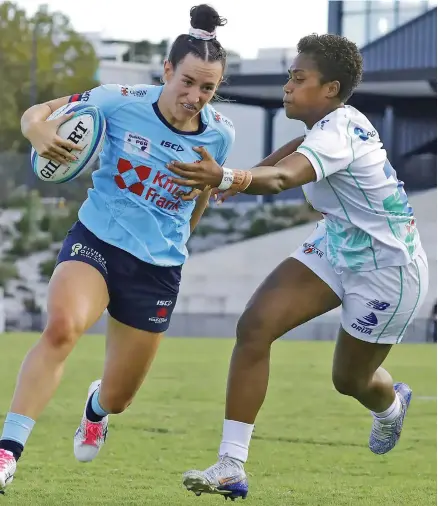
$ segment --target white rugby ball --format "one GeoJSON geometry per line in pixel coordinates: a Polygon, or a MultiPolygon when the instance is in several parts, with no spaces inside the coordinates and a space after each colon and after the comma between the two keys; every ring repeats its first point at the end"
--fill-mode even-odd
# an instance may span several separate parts
{"type": "Polygon", "coordinates": [[[74,179],[91,168],[96,161],[102,148],[105,137],[106,127],[105,117],[98,107],[81,102],[77,102],[67,104],[53,112],[46,120],[51,120],[68,113],[75,112],[74,116],[62,124],[57,131],[58,135],[64,139],[69,140],[81,146],[84,150],[80,151],[74,150],[73,153],[79,159],[76,161],[69,161],[63,164],[45,158],[41,156],[32,148],[31,157],[31,162],[33,170],[40,180],[47,182],[59,183],[63,183],[74,179]]]}

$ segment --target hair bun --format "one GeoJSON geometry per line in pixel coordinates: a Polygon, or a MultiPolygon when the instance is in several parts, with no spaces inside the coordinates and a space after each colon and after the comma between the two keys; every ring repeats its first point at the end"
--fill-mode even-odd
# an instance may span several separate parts
{"type": "Polygon", "coordinates": [[[228,22],[225,18],[219,16],[218,12],[214,8],[209,5],[205,4],[200,4],[200,5],[192,7],[190,11],[191,27],[195,29],[199,29],[211,33],[215,31],[216,27],[223,26],[228,22]]]}

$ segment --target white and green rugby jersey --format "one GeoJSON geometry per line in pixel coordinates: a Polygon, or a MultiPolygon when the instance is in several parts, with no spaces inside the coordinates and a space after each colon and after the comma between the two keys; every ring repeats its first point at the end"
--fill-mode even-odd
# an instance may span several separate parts
{"type": "Polygon", "coordinates": [[[403,187],[388,159],[376,130],[364,115],[350,105],[337,109],[326,116],[306,132],[305,139],[297,151],[308,158],[316,172],[317,180],[303,186],[304,194],[312,206],[325,215],[327,235],[327,257],[334,267],[365,271],[390,266],[401,266],[410,263],[419,250],[420,240],[414,215],[403,187]]]}

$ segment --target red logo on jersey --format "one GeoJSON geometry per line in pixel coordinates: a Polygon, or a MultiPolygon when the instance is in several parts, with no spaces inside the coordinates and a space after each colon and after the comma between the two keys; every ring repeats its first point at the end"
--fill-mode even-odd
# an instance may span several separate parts
{"type": "Polygon", "coordinates": [[[151,175],[153,168],[142,165],[134,167],[130,161],[120,158],[117,167],[119,173],[114,178],[117,185],[122,190],[126,189],[144,199],[153,203],[158,207],[179,212],[180,197],[186,193],[177,185],[170,180],[168,175],[159,171],[154,174],[153,179],[151,175]],[[170,200],[159,193],[159,188],[166,190],[172,197],[170,200]],[[160,187],[155,188],[146,184],[149,179],[152,179],[152,184],[160,187]],[[126,181],[130,179],[138,180],[128,185],[126,181]],[[129,176],[126,174],[131,171],[129,176]],[[136,176],[132,177],[133,172],[136,176]],[[124,174],[127,176],[125,180],[124,174]]]}

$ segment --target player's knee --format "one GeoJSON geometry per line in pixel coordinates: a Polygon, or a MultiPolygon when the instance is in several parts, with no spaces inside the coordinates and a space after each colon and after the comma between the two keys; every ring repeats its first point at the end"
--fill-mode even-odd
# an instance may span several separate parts
{"type": "Polygon", "coordinates": [[[58,314],[50,316],[47,324],[42,336],[42,340],[50,347],[57,350],[69,350],[73,347],[84,330],[82,325],[71,315],[66,312],[59,312],[58,314]]]}
{"type": "Polygon", "coordinates": [[[348,396],[356,397],[360,392],[366,388],[367,381],[365,381],[361,378],[355,375],[354,371],[350,372],[348,371],[338,370],[334,369],[332,373],[332,378],[333,384],[335,388],[340,394],[348,396]]]}
{"type": "Polygon", "coordinates": [[[236,331],[237,345],[244,346],[249,350],[253,350],[253,352],[265,353],[271,346],[273,339],[271,339],[270,332],[259,318],[253,316],[250,311],[245,311],[240,318],[237,325],[236,331]]]}

